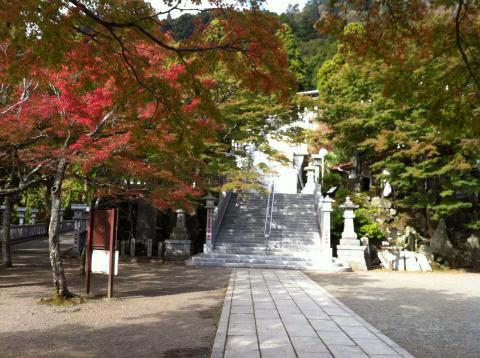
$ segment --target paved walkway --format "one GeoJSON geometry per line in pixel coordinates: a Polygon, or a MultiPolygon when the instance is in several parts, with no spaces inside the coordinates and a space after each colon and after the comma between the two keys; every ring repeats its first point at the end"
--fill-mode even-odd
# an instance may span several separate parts
{"type": "Polygon", "coordinates": [[[252,357],[275,358],[302,357],[343,357],[347,358],[368,357],[413,357],[410,354],[357,315],[300,271],[241,269],[237,269],[232,272],[211,358],[227,357],[237,357],[248,358],[252,357]]]}

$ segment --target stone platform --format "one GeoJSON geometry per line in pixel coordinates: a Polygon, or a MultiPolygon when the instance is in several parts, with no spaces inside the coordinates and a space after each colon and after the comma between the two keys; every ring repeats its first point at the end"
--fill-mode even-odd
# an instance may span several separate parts
{"type": "Polygon", "coordinates": [[[329,294],[304,274],[298,271],[250,269],[235,269],[232,273],[211,357],[215,358],[226,357],[240,357],[245,358],[254,357],[273,358],[304,357],[343,357],[347,358],[366,357],[414,357],[361,318],[335,298],[329,294]]]}

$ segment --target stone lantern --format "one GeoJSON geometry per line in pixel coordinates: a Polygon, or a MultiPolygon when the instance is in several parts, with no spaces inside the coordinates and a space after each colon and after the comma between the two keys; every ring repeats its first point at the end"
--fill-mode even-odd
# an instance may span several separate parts
{"type": "Polygon", "coordinates": [[[25,214],[27,209],[24,207],[18,207],[17,209],[17,213],[19,221],[19,225],[24,225],[25,221],[25,214]]]}
{"type": "Polygon", "coordinates": [[[355,216],[354,212],[359,206],[354,204],[350,199],[350,197],[347,197],[345,203],[340,206],[340,208],[344,209],[344,228],[340,242],[337,246],[337,253],[338,259],[351,266],[355,270],[367,270],[368,247],[364,246],[361,246],[361,242],[358,239],[354,229],[354,220],[355,216]]]}
{"type": "Polygon", "coordinates": [[[323,183],[323,179],[325,172],[325,158],[328,153],[328,150],[324,148],[321,148],[318,154],[313,154],[312,156],[313,160],[313,164],[315,167],[315,179],[318,184],[319,181],[322,185],[323,183]],[[318,179],[321,178],[320,180],[318,179]]]}
{"type": "Polygon", "coordinates": [[[39,211],[38,209],[34,208],[30,210],[30,222],[31,224],[35,224],[36,222],[36,218],[39,211]]]}
{"type": "Polygon", "coordinates": [[[207,209],[206,232],[206,242],[204,246],[204,253],[211,253],[213,250],[212,235],[213,237],[213,227],[214,219],[213,221],[215,206],[215,197],[209,192],[208,195],[202,198],[205,202],[205,208],[207,209]]]}
{"type": "Polygon", "coordinates": [[[315,167],[310,164],[304,169],[307,173],[307,181],[303,189],[302,190],[302,194],[314,194],[316,186],[315,183],[315,167]]]}
{"type": "Polygon", "coordinates": [[[340,205],[340,208],[344,209],[344,230],[343,230],[340,242],[341,245],[359,245],[359,241],[357,239],[357,235],[354,229],[354,219],[355,217],[354,210],[358,209],[359,206],[355,204],[351,201],[350,197],[347,196],[346,200],[344,204],[340,205]]]}

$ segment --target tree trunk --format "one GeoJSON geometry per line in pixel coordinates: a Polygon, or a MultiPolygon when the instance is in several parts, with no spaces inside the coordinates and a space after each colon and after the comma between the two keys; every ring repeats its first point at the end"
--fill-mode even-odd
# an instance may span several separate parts
{"type": "Polygon", "coordinates": [[[49,240],[49,246],[50,258],[53,274],[53,281],[57,296],[66,297],[72,296],[68,289],[60,250],[59,233],[59,219],[61,203],[61,189],[67,164],[65,158],[61,158],[59,161],[51,190],[51,199],[50,197],[51,204],[50,215],[49,232],[48,236],[49,240]]]}
{"type": "Polygon", "coordinates": [[[2,229],[1,237],[2,241],[1,243],[2,261],[2,265],[5,267],[12,267],[11,251],[10,246],[10,233],[11,221],[13,205],[13,201],[12,196],[9,195],[5,197],[5,208],[3,212],[2,229]]]}
{"type": "MultiPolygon", "coordinates": [[[[48,178],[45,185],[46,188],[45,193],[44,200],[46,215],[45,220],[46,222],[50,222],[51,204],[51,188],[54,186],[53,181],[49,176],[48,178]]],[[[47,234],[48,236],[48,231],[47,234]]]]}

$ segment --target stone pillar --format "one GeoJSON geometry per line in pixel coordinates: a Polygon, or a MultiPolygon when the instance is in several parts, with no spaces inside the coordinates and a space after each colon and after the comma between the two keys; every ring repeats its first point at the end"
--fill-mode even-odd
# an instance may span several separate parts
{"type": "Polygon", "coordinates": [[[152,257],[153,245],[153,241],[152,239],[148,239],[147,242],[147,257],[152,257]]]}
{"type": "Polygon", "coordinates": [[[135,255],[136,241],[134,237],[131,237],[130,240],[129,244],[130,244],[129,250],[129,254],[131,257],[135,257],[135,255]]]}
{"type": "Polygon", "coordinates": [[[35,224],[36,222],[36,218],[39,210],[35,208],[34,208],[30,210],[30,222],[31,224],[35,224]]]}
{"type": "Polygon", "coordinates": [[[165,240],[165,254],[164,256],[166,260],[183,260],[189,258],[191,255],[191,243],[188,232],[186,226],[185,210],[179,209],[176,211],[177,215],[177,220],[176,225],[171,234],[169,240],[165,240]]]}
{"type": "Polygon", "coordinates": [[[315,167],[311,165],[310,165],[304,168],[307,173],[307,182],[304,187],[302,191],[302,194],[314,194],[315,188],[315,167]]]}
{"type": "Polygon", "coordinates": [[[354,229],[354,219],[355,217],[354,210],[358,208],[350,199],[350,197],[347,197],[345,203],[340,206],[344,211],[344,228],[340,242],[337,246],[337,253],[338,259],[351,266],[353,270],[367,270],[367,264],[366,257],[368,253],[368,247],[362,246],[358,239],[354,229]]]}
{"type": "Polygon", "coordinates": [[[24,225],[25,223],[25,218],[26,208],[24,207],[19,207],[15,210],[17,210],[17,214],[19,222],[19,225],[24,225]]]}
{"type": "Polygon", "coordinates": [[[60,208],[60,214],[59,212],[60,218],[59,216],[60,222],[63,222],[64,220],[64,216],[65,208],[61,207],[63,208],[60,208]]]}
{"type": "Polygon", "coordinates": [[[206,202],[205,208],[207,209],[206,226],[206,243],[204,244],[203,253],[209,253],[213,252],[213,244],[212,240],[213,230],[214,218],[215,202],[215,198],[210,193],[203,198],[206,202]]]}
{"type": "Polygon", "coordinates": [[[319,154],[313,154],[312,157],[313,160],[313,164],[315,168],[315,183],[319,183],[320,181],[320,172],[322,165],[322,156],[319,154]]]}
{"type": "Polygon", "coordinates": [[[75,231],[74,236],[74,240],[73,253],[76,255],[80,255],[84,245],[84,241],[82,235],[86,231],[88,227],[88,217],[87,212],[88,206],[85,204],[77,204],[73,203],[75,204],[71,204],[71,209],[73,210],[74,228],[75,231]]]}
{"type": "Polygon", "coordinates": [[[328,196],[322,199],[321,218],[321,239],[322,257],[325,259],[330,260],[332,259],[331,238],[331,229],[330,220],[331,212],[333,211],[332,206],[334,200],[328,196]]]}

